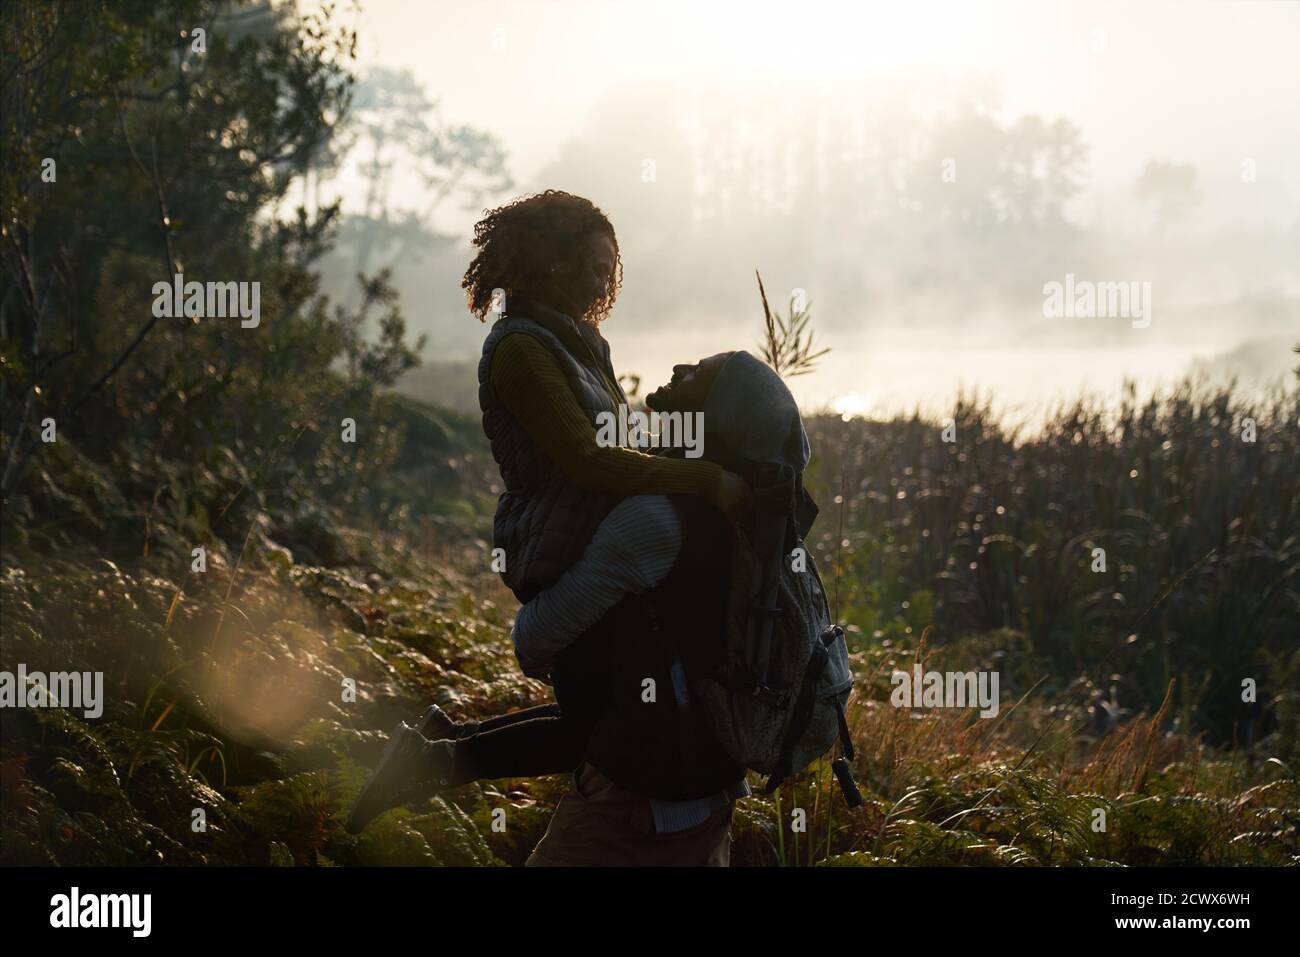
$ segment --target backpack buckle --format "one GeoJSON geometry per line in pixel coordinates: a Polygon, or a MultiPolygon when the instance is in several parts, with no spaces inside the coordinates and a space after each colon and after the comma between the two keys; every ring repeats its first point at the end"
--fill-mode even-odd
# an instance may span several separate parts
{"type": "Polygon", "coordinates": [[[791,692],[772,688],[761,681],[748,675],[740,676],[734,674],[727,676],[719,676],[720,683],[737,694],[755,699],[768,706],[782,711],[788,706],[791,692]]]}
{"type": "Polygon", "coordinates": [[[790,696],[788,691],[780,691],[756,681],[752,691],[752,696],[765,704],[778,710],[784,710],[788,703],[790,696]]]}

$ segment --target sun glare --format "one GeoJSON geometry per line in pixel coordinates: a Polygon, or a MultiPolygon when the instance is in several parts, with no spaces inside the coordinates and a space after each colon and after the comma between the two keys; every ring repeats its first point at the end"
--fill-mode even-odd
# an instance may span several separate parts
{"type": "Polygon", "coordinates": [[[972,33],[980,30],[983,22],[971,16],[970,8],[954,4],[850,4],[818,1],[792,8],[784,3],[711,4],[682,14],[675,24],[679,32],[680,65],[695,72],[739,78],[746,76],[780,76],[805,80],[825,75],[894,68],[916,63],[952,64],[972,49],[972,33]]]}

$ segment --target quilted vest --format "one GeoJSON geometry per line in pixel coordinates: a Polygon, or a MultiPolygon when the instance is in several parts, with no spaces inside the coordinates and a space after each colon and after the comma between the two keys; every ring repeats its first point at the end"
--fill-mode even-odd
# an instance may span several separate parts
{"type": "Polygon", "coordinates": [[[504,550],[503,579],[522,603],[553,582],[582,555],[596,528],[617,500],[613,495],[593,493],[571,483],[491,391],[489,383],[490,364],[495,347],[506,334],[528,333],[549,350],[566,377],[578,403],[597,428],[597,416],[603,412],[617,413],[618,404],[628,402],[612,368],[608,345],[595,328],[534,301],[514,299],[486,336],[478,369],[479,399],[483,426],[505,486],[494,515],[493,546],[504,550]]]}

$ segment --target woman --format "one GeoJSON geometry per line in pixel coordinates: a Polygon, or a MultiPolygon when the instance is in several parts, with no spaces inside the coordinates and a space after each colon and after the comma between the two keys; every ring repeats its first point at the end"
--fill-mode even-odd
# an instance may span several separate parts
{"type": "Polygon", "coordinates": [[[602,212],[586,199],[552,190],[491,211],[475,227],[476,256],[463,278],[470,310],[482,320],[494,308],[504,312],[486,338],[479,368],[480,398],[484,427],[506,486],[494,521],[494,545],[505,551],[504,579],[523,603],[552,582],[579,557],[603,517],[618,499],[637,494],[689,493],[703,497],[736,518],[750,497],[745,482],[710,462],[664,458],[597,443],[596,419],[601,413],[617,414],[628,402],[609,361],[609,347],[599,332],[621,285],[621,264],[614,230],[602,212]]]}
{"type": "MultiPolygon", "coordinates": [[[[654,456],[597,442],[597,417],[628,405],[598,327],[606,319],[621,286],[622,271],[616,235],[607,217],[590,200],[550,189],[489,211],[475,227],[473,244],[478,250],[462,281],[470,311],[482,321],[493,311],[501,313],[485,340],[478,372],[483,425],[505,485],[494,517],[494,547],[504,559],[503,578],[523,603],[551,584],[580,557],[599,525],[619,499],[641,495],[693,494],[713,503],[734,522],[745,515],[753,498],[745,481],[712,462],[654,456]]],[[[431,707],[420,732],[401,724],[349,817],[348,828],[355,831],[396,800],[399,782],[413,778],[454,785],[483,777],[524,776],[572,770],[581,754],[586,726],[576,715],[548,705],[461,727],[431,707]]]]}

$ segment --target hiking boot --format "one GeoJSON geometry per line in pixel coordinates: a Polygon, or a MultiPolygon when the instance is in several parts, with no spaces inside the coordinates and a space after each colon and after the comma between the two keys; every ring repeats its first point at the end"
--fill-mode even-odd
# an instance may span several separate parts
{"type": "Polygon", "coordinates": [[[402,803],[420,789],[429,790],[448,785],[454,762],[453,742],[448,741],[429,742],[420,733],[403,722],[399,722],[379,762],[356,797],[345,824],[348,833],[359,834],[369,822],[385,811],[402,803]]]}
{"type": "Polygon", "coordinates": [[[430,741],[459,738],[460,726],[453,720],[437,704],[431,704],[425,712],[418,730],[421,735],[430,741]]]}

